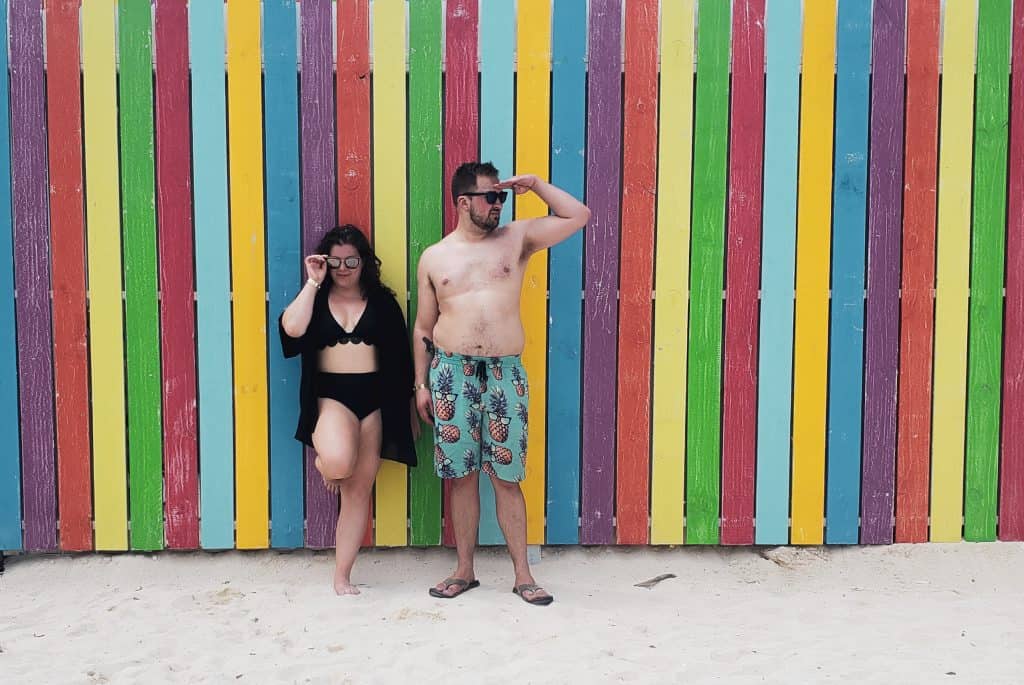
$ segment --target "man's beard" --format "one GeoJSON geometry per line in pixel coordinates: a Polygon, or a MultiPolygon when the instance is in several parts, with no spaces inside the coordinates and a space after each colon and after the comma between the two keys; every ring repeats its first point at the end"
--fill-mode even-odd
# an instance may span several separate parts
{"type": "Polygon", "coordinates": [[[470,210],[470,217],[472,221],[477,227],[486,232],[490,232],[497,228],[500,222],[500,213],[492,215],[489,210],[487,214],[480,215],[470,210]]]}

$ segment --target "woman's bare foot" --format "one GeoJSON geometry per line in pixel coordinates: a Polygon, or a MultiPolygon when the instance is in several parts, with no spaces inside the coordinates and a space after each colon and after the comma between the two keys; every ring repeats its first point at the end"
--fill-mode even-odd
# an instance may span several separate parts
{"type": "Polygon", "coordinates": [[[360,594],[360,590],[356,586],[352,584],[348,578],[336,574],[334,581],[334,587],[336,594],[340,596],[349,595],[356,595],[360,594]]]}
{"type": "Polygon", "coordinates": [[[336,495],[340,492],[341,479],[331,479],[323,478],[324,484],[328,491],[336,495]]]}

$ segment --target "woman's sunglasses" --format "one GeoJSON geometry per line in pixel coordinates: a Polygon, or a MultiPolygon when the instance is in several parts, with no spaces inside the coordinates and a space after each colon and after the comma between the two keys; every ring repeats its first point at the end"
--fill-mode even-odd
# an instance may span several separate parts
{"type": "Polygon", "coordinates": [[[503,204],[507,201],[508,191],[497,191],[489,190],[491,191],[471,192],[461,193],[465,196],[482,196],[488,204],[493,205],[500,201],[503,204]]]}
{"type": "Polygon", "coordinates": [[[349,269],[355,269],[361,264],[361,258],[356,256],[350,256],[342,258],[330,256],[325,258],[325,260],[328,266],[333,269],[338,269],[342,264],[349,269]]]}

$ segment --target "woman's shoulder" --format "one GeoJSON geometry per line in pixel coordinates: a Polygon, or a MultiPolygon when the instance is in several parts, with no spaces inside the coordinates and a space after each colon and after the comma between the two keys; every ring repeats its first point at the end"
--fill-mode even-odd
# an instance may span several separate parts
{"type": "Polygon", "coordinates": [[[391,311],[396,310],[400,311],[400,307],[396,295],[390,289],[382,284],[371,292],[368,297],[368,302],[375,306],[385,308],[391,311]]]}

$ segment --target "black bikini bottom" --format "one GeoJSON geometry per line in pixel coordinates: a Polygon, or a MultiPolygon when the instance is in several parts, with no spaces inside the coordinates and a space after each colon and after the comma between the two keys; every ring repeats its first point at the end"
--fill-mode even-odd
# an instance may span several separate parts
{"type": "Polygon", "coordinates": [[[318,398],[328,398],[339,402],[351,410],[359,421],[381,407],[380,378],[377,372],[359,373],[337,373],[319,372],[316,381],[316,393],[318,398]]]}

